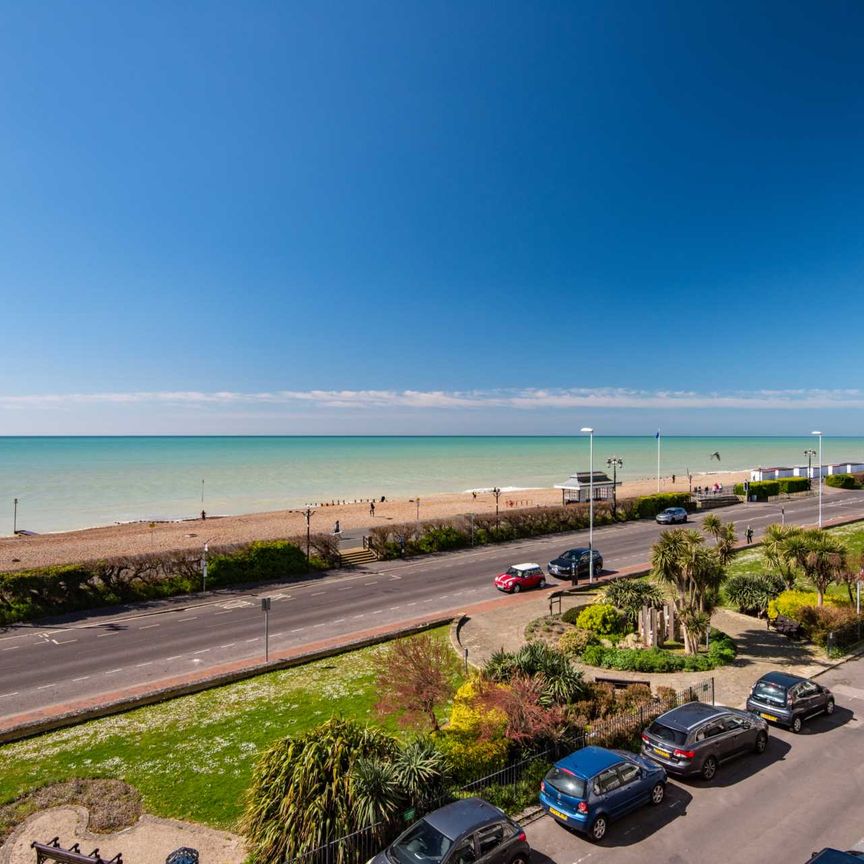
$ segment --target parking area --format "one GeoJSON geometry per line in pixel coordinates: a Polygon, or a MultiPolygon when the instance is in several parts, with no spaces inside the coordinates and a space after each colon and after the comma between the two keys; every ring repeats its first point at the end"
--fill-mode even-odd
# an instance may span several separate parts
{"type": "Polygon", "coordinates": [[[864,657],[842,665],[820,676],[817,680],[835,692],[838,707],[833,716],[813,718],[799,735],[772,726],[768,748],[762,756],[748,755],[722,765],[711,784],[698,780],[669,780],[666,801],[658,807],[645,807],[611,825],[605,840],[596,844],[568,831],[546,816],[525,827],[535,864],[617,864],[621,862],[699,864],[804,864],[813,852],[827,846],[843,849],[864,848],[864,732],[860,719],[864,712],[864,657]]]}

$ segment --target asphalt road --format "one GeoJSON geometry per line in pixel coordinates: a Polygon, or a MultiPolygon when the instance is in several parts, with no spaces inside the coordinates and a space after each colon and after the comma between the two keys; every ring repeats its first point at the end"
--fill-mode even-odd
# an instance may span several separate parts
{"type": "MultiPolygon", "coordinates": [[[[512,563],[534,561],[544,564],[568,547],[587,544],[587,530],[570,534],[402,561],[376,563],[367,567],[249,593],[224,593],[166,603],[161,614],[134,612],[109,616],[102,613],[55,625],[21,625],[0,630],[0,718],[148,683],[243,659],[264,658],[264,617],[260,609],[260,595],[273,597],[270,619],[270,652],[274,654],[321,640],[415,619],[459,612],[472,603],[499,598],[491,579],[512,563]]],[[[645,563],[651,545],[663,529],[648,521],[601,527],[595,531],[595,546],[603,553],[607,571],[645,563]]],[[[779,520],[779,507],[773,504],[749,504],[717,511],[722,518],[736,521],[740,535],[749,523],[758,536],[764,526],[779,520]]],[[[832,491],[824,498],[824,518],[864,516],[864,493],[832,491]]],[[[813,523],[817,515],[815,497],[784,503],[786,522],[813,523]]]]}
{"type": "Polygon", "coordinates": [[[834,691],[838,706],[833,716],[812,719],[799,736],[772,726],[767,750],[762,756],[750,755],[722,765],[711,785],[698,779],[669,781],[666,801],[657,807],[646,807],[613,824],[601,844],[594,844],[545,817],[525,828],[537,864],[622,864],[626,862],[684,864],[804,864],[813,852],[827,847],[864,850],[864,730],[860,719],[864,712],[864,658],[848,662],[817,679],[834,691]]]}

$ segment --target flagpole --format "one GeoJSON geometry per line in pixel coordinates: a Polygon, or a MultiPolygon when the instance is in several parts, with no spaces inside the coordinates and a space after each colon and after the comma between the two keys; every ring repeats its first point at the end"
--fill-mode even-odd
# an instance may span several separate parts
{"type": "Polygon", "coordinates": [[[657,445],[657,493],[660,493],[660,432],[659,427],[656,435],[657,445]]]}

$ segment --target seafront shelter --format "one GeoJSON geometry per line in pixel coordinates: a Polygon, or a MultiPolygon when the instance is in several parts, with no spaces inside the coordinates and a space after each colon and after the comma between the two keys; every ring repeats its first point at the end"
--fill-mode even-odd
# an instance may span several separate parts
{"type": "MultiPolygon", "coordinates": [[[[555,484],[554,488],[562,489],[562,504],[579,503],[584,503],[590,500],[592,482],[591,477],[591,472],[578,472],[569,477],[565,483],[555,484]]],[[[620,482],[613,482],[604,472],[597,471],[593,473],[593,482],[594,500],[607,500],[613,498],[615,486],[621,486],[620,482]]]]}

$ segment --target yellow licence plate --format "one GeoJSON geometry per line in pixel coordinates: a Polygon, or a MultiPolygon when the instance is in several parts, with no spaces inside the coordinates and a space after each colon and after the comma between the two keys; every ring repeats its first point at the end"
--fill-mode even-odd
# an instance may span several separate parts
{"type": "Polygon", "coordinates": [[[670,751],[665,750],[661,748],[655,747],[653,748],[655,753],[667,757],[671,756],[670,751]]]}
{"type": "Polygon", "coordinates": [[[568,818],[567,815],[556,809],[550,806],[549,812],[553,815],[565,820],[568,818]]]}
{"type": "Polygon", "coordinates": [[[779,719],[775,716],[767,713],[760,713],[761,717],[767,720],[776,722],[779,719]]]}

